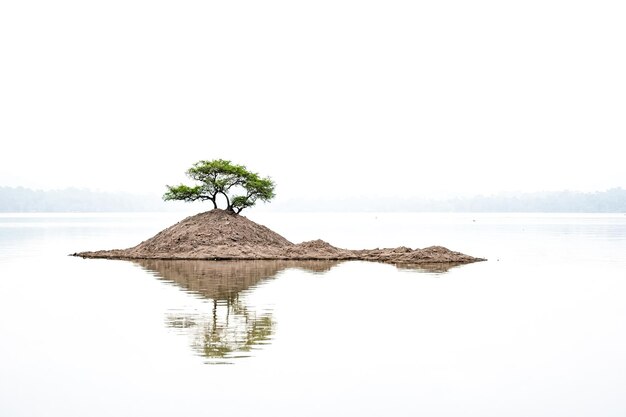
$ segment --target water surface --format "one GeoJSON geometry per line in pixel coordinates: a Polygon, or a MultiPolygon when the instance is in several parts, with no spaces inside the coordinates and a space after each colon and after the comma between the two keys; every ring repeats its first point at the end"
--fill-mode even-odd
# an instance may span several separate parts
{"type": "Polygon", "coordinates": [[[487,257],[490,261],[441,270],[406,269],[384,264],[361,262],[342,263],[122,261],[83,259],[65,256],[71,252],[132,246],[181,218],[172,213],[155,215],[0,215],[0,415],[15,416],[255,415],[280,416],[358,415],[501,416],[623,416],[626,411],[626,325],[626,215],[410,214],[254,214],[250,216],[295,242],[319,238],[347,248],[443,245],[475,256],[487,257]]]}

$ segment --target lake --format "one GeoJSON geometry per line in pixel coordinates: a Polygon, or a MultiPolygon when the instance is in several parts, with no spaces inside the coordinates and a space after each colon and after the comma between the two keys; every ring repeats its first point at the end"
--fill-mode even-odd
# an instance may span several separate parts
{"type": "Polygon", "coordinates": [[[242,262],[120,261],[85,259],[67,256],[76,251],[131,247],[184,217],[179,213],[155,214],[0,214],[0,415],[5,416],[384,416],[625,416],[626,406],[626,214],[407,214],[385,213],[334,214],[250,212],[249,218],[265,225],[294,242],[321,238],[336,246],[351,248],[442,245],[489,261],[446,269],[411,269],[369,262],[242,262]]]}

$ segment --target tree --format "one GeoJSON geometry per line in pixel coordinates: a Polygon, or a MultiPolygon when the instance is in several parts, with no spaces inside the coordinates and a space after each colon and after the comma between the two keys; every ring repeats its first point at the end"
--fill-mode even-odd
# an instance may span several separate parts
{"type": "Polygon", "coordinates": [[[256,173],[249,171],[244,165],[236,165],[227,160],[218,159],[210,161],[202,160],[195,163],[186,173],[188,177],[201,183],[193,186],[183,185],[173,186],[167,185],[168,191],[163,195],[163,200],[202,201],[212,201],[214,208],[218,208],[217,199],[219,195],[225,196],[228,211],[238,214],[245,208],[254,206],[258,200],[266,202],[275,197],[274,190],[275,184],[269,177],[263,178],[256,173]]]}

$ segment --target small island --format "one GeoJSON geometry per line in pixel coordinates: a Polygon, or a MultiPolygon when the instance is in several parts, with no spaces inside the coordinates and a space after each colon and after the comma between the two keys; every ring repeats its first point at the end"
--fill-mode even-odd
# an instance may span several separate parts
{"type": "Polygon", "coordinates": [[[268,228],[252,221],[240,214],[243,209],[254,205],[257,200],[268,201],[274,197],[274,184],[272,180],[251,172],[244,167],[224,160],[200,161],[187,171],[187,175],[201,184],[193,186],[169,186],[163,198],[167,200],[200,201],[209,200],[214,204],[214,209],[187,218],[132,248],[81,252],[72,255],[87,258],[124,259],[132,260],[145,259],[180,260],[358,260],[391,263],[401,265],[450,264],[454,265],[471,263],[486,260],[452,251],[442,246],[433,246],[421,249],[411,249],[407,247],[353,250],[338,248],[322,240],[316,240],[295,244],[268,228]],[[217,198],[221,194],[228,204],[225,210],[217,208],[217,198]],[[233,190],[238,190],[240,195],[232,195],[233,190]]]}

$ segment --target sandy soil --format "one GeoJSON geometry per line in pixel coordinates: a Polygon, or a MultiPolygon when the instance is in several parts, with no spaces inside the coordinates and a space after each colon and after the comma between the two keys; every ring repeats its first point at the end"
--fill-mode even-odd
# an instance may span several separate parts
{"type": "Polygon", "coordinates": [[[421,249],[412,249],[405,247],[378,249],[350,250],[335,247],[322,240],[316,240],[295,244],[264,226],[258,224],[240,215],[235,215],[223,210],[216,209],[189,217],[174,225],[132,248],[83,252],[72,254],[85,258],[130,259],[205,260],[361,260],[392,263],[401,265],[442,264],[458,264],[475,262],[485,260],[449,250],[440,246],[433,246],[421,249]]]}

